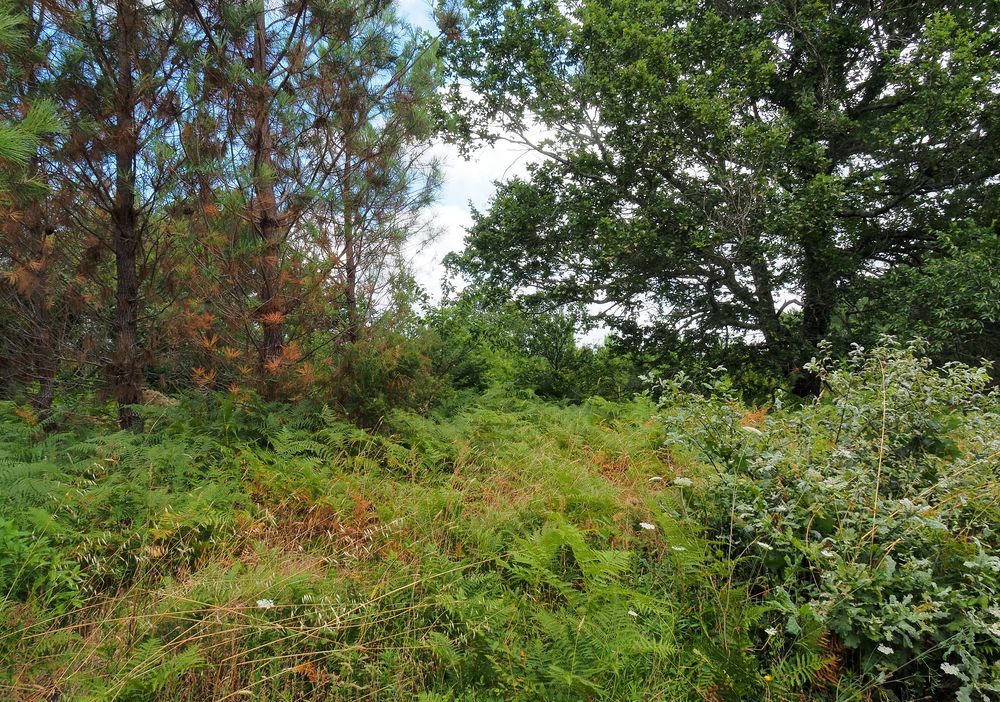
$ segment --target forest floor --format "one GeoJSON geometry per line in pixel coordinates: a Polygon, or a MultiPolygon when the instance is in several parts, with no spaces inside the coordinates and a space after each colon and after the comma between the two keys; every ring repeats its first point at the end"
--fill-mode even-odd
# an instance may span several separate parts
{"type": "Polygon", "coordinates": [[[95,412],[65,416],[46,434],[23,407],[0,402],[0,700],[537,700],[833,700],[987,699],[1000,688],[1000,482],[1000,411],[984,370],[954,366],[939,370],[902,348],[891,348],[828,375],[829,398],[786,406],[747,407],[722,380],[690,390],[670,380],[658,406],[645,399],[555,404],[515,390],[460,396],[430,413],[396,411],[366,430],[315,404],[245,405],[223,395],[192,395],[176,407],[148,407],[144,432],[121,432],[95,412]]]}
{"type": "MultiPolygon", "coordinates": [[[[669,613],[657,598],[671,590],[655,580],[674,575],[649,568],[672,553],[662,523],[665,503],[678,503],[672,481],[689,470],[671,460],[652,403],[612,404],[598,399],[570,408],[494,394],[441,419],[399,413],[377,431],[363,431],[328,415],[238,417],[231,406],[203,424],[183,419],[190,412],[156,407],[142,436],[79,428],[33,443],[30,423],[8,414],[0,444],[7,502],[21,505],[19,521],[0,521],[0,537],[18,558],[2,564],[6,594],[0,638],[4,699],[452,699],[572,699],[624,683],[621,700],[664,685],[643,680],[642,670],[671,651],[634,663],[627,658],[639,650],[666,646],[654,623],[669,613]]],[[[678,528],[676,545],[697,538],[678,528]]]]}

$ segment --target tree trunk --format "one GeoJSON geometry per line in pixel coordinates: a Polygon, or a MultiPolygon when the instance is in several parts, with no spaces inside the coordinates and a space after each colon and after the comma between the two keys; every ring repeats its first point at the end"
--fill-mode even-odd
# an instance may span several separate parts
{"type": "MultiPolygon", "coordinates": [[[[32,316],[31,363],[32,372],[39,385],[38,391],[32,399],[32,406],[39,420],[44,421],[51,416],[55,392],[55,380],[58,368],[58,357],[49,304],[49,284],[48,267],[51,244],[49,240],[48,204],[43,197],[29,207],[24,224],[28,231],[28,239],[32,248],[32,259],[38,263],[35,284],[30,296],[29,307],[32,316]]],[[[34,23],[28,40],[36,45],[42,32],[45,8],[30,6],[26,14],[34,23]]],[[[26,76],[26,93],[31,96],[37,88],[39,66],[33,60],[25,68],[26,76]]],[[[31,173],[41,173],[41,160],[36,153],[32,161],[31,173]]]]}
{"type": "Polygon", "coordinates": [[[348,324],[347,335],[349,342],[354,343],[360,339],[360,323],[357,299],[357,265],[355,253],[355,245],[353,233],[348,227],[345,231],[346,265],[345,294],[348,317],[348,324]]]}
{"type": "Polygon", "coordinates": [[[802,296],[802,322],[801,347],[797,355],[796,379],[792,391],[801,396],[819,395],[820,389],[820,378],[801,369],[817,352],[820,343],[829,333],[835,301],[835,285],[834,268],[836,264],[836,254],[829,243],[830,239],[825,232],[817,232],[803,241],[802,296]]]}
{"type": "Polygon", "coordinates": [[[284,347],[284,307],[280,289],[281,223],[278,211],[274,183],[273,143],[270,121],[271,94],[266,77],[267,43],[265,13],[257,15],[253,51],[253,69],[261,82],[250,87],[255,93],[253,123],[253,168],[255,195],[252,220],[261,244],[260,280],[261,278],[259,317],[263,327],[263,336],[259,359],[263,394],[268,399],[274,399],[277,394],[277,384],[272,377],[281,358],[284,347]]]}
{"type": "Polygon", "coordinates": [[[354,217],[353,198],[351,189],[352,167],[349,152],[345,157],[344,182],[343,186],[344,204],[345,289],[345,300],[348,318],[347,336],[348,342],[355,343],[360,337],[360,325],[357,300],[357,268],[356,245],[354,227],[354,217]]]}
{"type": "Polygon", "coordinates": [[[775,307],[773,288],[766,262],[760,258],[756,258],[750,263],[750,268],[754,286],[754,295],[758,307],[757,312],[759,326],[767,347],[777,353],[787,342],[786,335],[782,327],[779,314],[775,307]]]}
{"type": "Polygon", "coordinates": [[[31,294],[30,303],[32,331],[31,366],[34,377],[39,383],[39,390],[32,399],[32,405],[38,418],[43,421],[51,416],[52,405],[54,400],[55,380],[57,368],[57,354],[48,300],[48,285],[47,262],[48,254],[44,216],[44,203],[32,206],[28,224],[31,229],[31,240],[35,247],[33,259],[39,262],[40,266],[35,276],[35,286],[31,294]]]}
{"type": "Polygon", "coordinates": [[[122,429],[142,429],[142,419],[133,406],[140,403],[142,381],[138,340],[138,322],[140,306],[139,280],[137,265],[141,241],[135,197],[136,177],[135,168],[139,145],[135,113],[136,100],[133,75],[135,31],[138,17],[134,0],[119,0],[117,9],[119,34],[118,57],[119,76],[115,149],[115,196],[112,216],[116,269],[116,295],[114,357],[114,394],[119,410],[119,424],[122,429]]]}
{"type": "Polygon", "coordinates": [[[823,263],[807,253],[804,262],[803,299],[803,325],[802,330],[803,340],[814,351],[829,332],[834,302],[834,287],[830,276],[831,261],[823,263]]]}

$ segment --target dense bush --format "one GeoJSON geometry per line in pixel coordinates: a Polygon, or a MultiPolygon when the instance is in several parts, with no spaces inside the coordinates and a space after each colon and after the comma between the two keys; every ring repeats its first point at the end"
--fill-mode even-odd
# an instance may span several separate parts
{"type": "Polygon", "coordinates": [[[933,251],[911,264],[895,268],[880,278],[868,280],[857,289],[865,294],[855,308],[848,311],[849,325],[836,334],[842,339],[874,342],[879,333],[891,332],[898,335],[918,336],[927,340],[927,353],[938,362],[958,361],[976,365],[984,359],[1000,364],[1000,278],[996,274],[1000,249],[1000,233],[995,222],[986,228],[969,221],[955,222],[947,232],[938,234],[933,251]]]}
{"type": "Polygon", "coordinates": [[[376,430],[364,430],[309,402],[290,406],[244,404],[228,395],[194,395],[177,407],[147,408],[146,433],[115,432],[87,421],[38,441],[37,427],[8,404],[0,407],[0,571],[5,589],[0,604],[0,683],[17,700],[59,693],[62,699],[199,700],[242,694],[267,699],[525,700],[762,698],[799,686],[823,661],[803,643],[774,655],[758,655],[753,646],[762,610],[693,529],[674,516],[682,489],[663,479],[662,429],[648,420],[654,409],[649,402],[614,403],[598,398],[562,407],[496,388],[444,417],[401,411],[390,414],[376,430]]]}
{"type": "Polygon", "coordinates": [[[901,345],[891,343],[871,351],[858,348],[844,362],[815,361],[812,369],[822,377],[825,392],[815,403],[790,411],[777,405],[755,410],[739,404],[725,379],[697,388],[683,376],[665,383],[661,411],[670,442],[685,444],[710,466],[701,489],[691,493],[690,515],[733,563],[738,577],[785,606],[773,615],[766,637],[770,646],[785,646],[807,627],[819,625],[833,635],[840,665],[852,672],[861,691],[877,687],[899,700],[923,698],[991,699],[1000,692],[1000,510],[997,481],[1000,471],[1000,416],[986,369],[954,364],[933,368],[920,345],[901,345]]]}
{"type": "Polygon", "coordinates": [[[581,345],[576,339],[578,315],[569,310],[559,312],[537,311],[508,302],[493,302],[474,292],[467,292],[431,310],[427,316],[428,332],[435,338],[435,367],[458,388],[481,390],[494,386],[528,390],[546,399],[580,401],[594,395],[616,400],[629,400],[641,387],[636,359],[623,348],[581,345]]]}

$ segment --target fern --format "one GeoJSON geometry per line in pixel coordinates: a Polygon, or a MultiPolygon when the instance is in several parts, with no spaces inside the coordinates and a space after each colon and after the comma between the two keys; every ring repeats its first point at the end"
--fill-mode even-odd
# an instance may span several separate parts
{"type": "Polygon", "coordinates": [[[804,688],[815,681],[818,673],[828,664],[828,660],[820,652],[800,649],[783,658],[773,669],[772,678],[777,683],[776,687],[783,690],[791,697],[804,688]]]}
{"type": "Polygon", "coordinates": [[[199,646],[194,644],[176,650],[164,645],[158,639],[147,639],[138,645],[124,667],[123,677],[107,690],[110,699],[131,700],[140,700],[162,691],[186,673],[197,669],[205,665],[205,660],[199,646]]]}

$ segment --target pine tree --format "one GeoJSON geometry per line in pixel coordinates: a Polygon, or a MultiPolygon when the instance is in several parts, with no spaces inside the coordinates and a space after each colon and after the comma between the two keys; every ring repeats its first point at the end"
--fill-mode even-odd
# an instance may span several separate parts
{"type": "Polygon", "coordinates": [[[325,59],[340,75],[328,85],[317,85],[316,100],[333,102],[337,107],[321,126],[327,141],[340,147],[331,151],[332,166],[324,192],[324,205],[314,217],[317,227],[324,232],[324,249],[331,258],[338,285],[343,289],[343,306],[346,318],[345,337],[348,342],[358,342],[366,324],[385,301],[387,292],[399,284],[395,276],[406,267],[403,247],[422,227],[421,212],[431,201],[439,182],[437,163],[428,156],[434,126],[430,109],[438,83],[436,46],[422,35],[409,35],[390,8],[357,24],[351,37],[325,59]]]}
{"type": "MultiPolygon", "coordinates": [[[[192,211],[211,212],[196,227],[193,243],[213,265],[201,313],[211,316],[212,334],[222,333],[219,344],[248,375],[247,357],[255,357],[256,386],[268,398],[282,393],[282,381],[300,360],[313,353],[309,346],[330,347],[330,337],[357,338],[360,318],[357,290],[365,261],[359,260],[359,241],[372,231],[372,192],[413,213],[426,201],[435,181],[419,174],[432,129],[425,108],[433,93],[435,57],[430,37],[408,34],[390,4],[377,0],[354,2],[316,0],[262,11],[259,5],[199,4],[195,13],[205,49],[189,99],[198,106],[187,130],[188,153],[198,152],[191,175],[192,211]],[[344,310],[345,321],[331,320],[331,306],[344,310]]],[[[381,228],[397,241],[415,222],[395,217],[384,207],[381,228]]]]}
{"type": "Polygon", "coordinates": [[[34,179],[33,166],[40,143],[48,136],[63,131],[63,124],[52,101],[32,98],[22,87],[29,87],[34,78],[22,74],[22,61],[31,61],[36,34],[29,35],[28,18],[0,6],[0,68],[3,72],[5,114],[0,125],[0,207],[13,208],[44,191],[45,184],[34,179]]]}
{"type": "Polygon", "coordinates": [[[122,428],[141,428],[141,417],[134,408],[141,400],[144,366],[153,352],[148,346],[148,332],[142,328],[146,298],[160,252],[163,208],[175,188],[177,153],[173,128],[178,114],[177,83],[182,78],[185,16],[165,6],[149,5],[130,0],[117,0],[113,6],[97,6],[84,2],[61,3],[54,20],[60,41],[61,81],[60,98],[74,122],[67,153],[74,160],[67,178],[82,191],[82,206],[74,215],[74,225],[92,235],[93,247],[109,251],[113,254],[113,313],[110,318],[111,340],[106,365],[122,428]]]}
{"type": "Polygon", "coordinates": [[[0,234],[7,255],[0,254],[0,264],[12,289],[10,305],[16,312],[7,320],[12,327],[6,336],[21,348],[12,356],[10,376],[39,382],[33,401],[34,409],[43,418],[49,414],[54,397],[57,366],[57,343],[51,311],[54,300],[51,271],[56,244],[54,234],[57,215],[50,206],[51,193],[46,176],[48,172],[43,152],[50,149],[53,137],[65,131],[56,106],[45,94],[47,55],[42,37],[45,10],[37,3],[25,3],[19,15],[0,10],[0,45],[7,53],[4,61],[6,93],[0,102],[5,119],[0,124],[0,234]]]}

